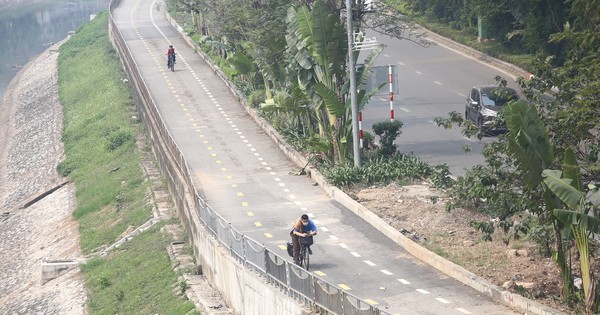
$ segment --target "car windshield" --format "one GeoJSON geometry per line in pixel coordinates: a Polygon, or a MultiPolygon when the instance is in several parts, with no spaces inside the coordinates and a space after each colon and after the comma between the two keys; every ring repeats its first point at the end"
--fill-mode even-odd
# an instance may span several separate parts
{"type": "Polygon", "coordinates": [[[517,100],[518,98],[516,93],[513,89],[507,88],[490,87],[486,87],[481,89],[482,103],[485,106],[501,106],[513,100],[517,100]]]}

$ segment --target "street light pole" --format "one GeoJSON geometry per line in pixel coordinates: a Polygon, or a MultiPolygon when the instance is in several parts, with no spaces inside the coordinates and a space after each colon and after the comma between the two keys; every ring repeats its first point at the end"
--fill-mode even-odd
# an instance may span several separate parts
{"type": "Polygon", "coordinates": [[[346,0],[347,14],[348,51],[349,64],[348,62],[350,80],[350,94],[352,118],[353,151],[354,159],[354,167],[361,167],[359,140],[359,132],[358,109],[357,98],[356,75],[355,63],[353,58],[354,42],[354,38],[352,24],[352,0],[346,0]]]}

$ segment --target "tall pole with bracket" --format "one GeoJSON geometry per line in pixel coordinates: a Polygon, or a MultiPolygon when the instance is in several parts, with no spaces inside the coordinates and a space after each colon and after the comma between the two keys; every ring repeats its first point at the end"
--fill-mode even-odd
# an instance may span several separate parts
{"type": "Polygon", "coordinates": [[[353,151],[354,159],[354,167],[361,167],[361,162],[359,142],[359,129],[357,95],[355,62],[353,58],[354,44],[354,32],[352,26],[352,0],[346,0],[347,16],[348,51],[348,56],[349,60],[348,64],[350,79],[350,94],[352,118],[353,151]]]}

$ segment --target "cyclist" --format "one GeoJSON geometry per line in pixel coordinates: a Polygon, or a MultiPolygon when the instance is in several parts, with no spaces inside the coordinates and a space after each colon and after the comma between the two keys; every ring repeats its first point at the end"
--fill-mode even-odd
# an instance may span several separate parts
{"type": "MultiPolygon", "coordinates": [[[[299,258],[300,250],[300,238],[311,237],[317,234],[317,228],[315,224],[309,218],[307,214],[303,214],[300,218],[297,219],[292,228],[290,235],[292,239],[293,249],[293,255],[294,263],[298,265],[300,264],[299,258]]],[[[312,254],[310,247],[308,249],[310,254],[312,254]]]]}
{"type": "Polygon", "coordinates": [[[169,67],[169,60],[171,57],[173,62],[177,61],[176,60],[176,57],[175,50],[173,46],[174,45],[169,45],[169,48],[166,54],[167,56],[167,64],[169,67]]]}

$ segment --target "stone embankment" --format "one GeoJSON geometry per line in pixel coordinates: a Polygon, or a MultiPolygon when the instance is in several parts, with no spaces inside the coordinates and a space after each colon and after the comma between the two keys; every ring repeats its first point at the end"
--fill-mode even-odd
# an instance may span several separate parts
{"type": "Polygon", "coordinates": [[[68,183],[39,199],[35,198],[60,185],[64,180],[55,172],[63,153],[62,136],[62,108],[58,100],[56,64],[58,43],[29,63],[12,81],[6,90],[0,109],[0,314],[84,314],[86,297],[82,278],[77,269],[71,270],[59,278],[42,283],[41,263],[45,260],[66,260],[80,257],[78,226],[71,215],[75,203],[74,186],[68,183]]]}

